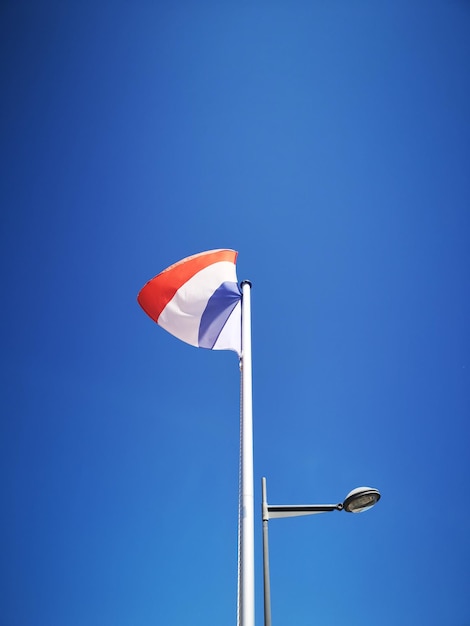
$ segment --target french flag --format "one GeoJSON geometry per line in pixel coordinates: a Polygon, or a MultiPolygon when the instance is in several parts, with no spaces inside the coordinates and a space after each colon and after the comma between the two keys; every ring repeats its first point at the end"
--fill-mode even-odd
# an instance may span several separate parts
{"type": "Polygon", "coordinates": [[[138,294],[138,302],[145,312],[159,325],[173,335],[185,342],[197,347],[219,350],[233,350],[241,356],[241,294],[236,275],[236,261],[238,253],[233,250],[221,249],[204,252],[188,257],[169,267],[149,281],[138,294]]]}

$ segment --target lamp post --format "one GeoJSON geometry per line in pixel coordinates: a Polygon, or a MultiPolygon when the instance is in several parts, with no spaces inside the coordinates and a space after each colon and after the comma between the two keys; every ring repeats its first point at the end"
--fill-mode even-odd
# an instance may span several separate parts
{"type": "Polygon", "coordinates": [[[292,517],[330,512],[337,510],[339,511],[344,510],[351,513],[358,513],[366,511],[377,503],[381,496],[378,490],[370,487],[361,487],[351,490],[342,503],[332,504],[288,505],[268,505],[267,498],[266,478],[262,477],[262,514],[263,536],[263,575],[264,597],[264,626],[271,626],[271,609],[270,586],[269,563],[268,530],[268,520],[275,518],[292,517]]]}

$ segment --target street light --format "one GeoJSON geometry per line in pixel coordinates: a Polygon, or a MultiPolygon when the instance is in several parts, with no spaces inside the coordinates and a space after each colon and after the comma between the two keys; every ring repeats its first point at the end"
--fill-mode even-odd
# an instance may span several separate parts
{"type": "Polygon", "coordinates": [[[340,511],[344,509],[346,512],[355,513],[360,513],[369,509],[377,503],[381,496],[379,490],[368,487],[361,487],[351,490],[342,503],[332,504],[288,505],[269,505],[267,499],[266,478],[262,477],[262,511],[263,533],[263,573],[264,595],[264,622],[265,626],[271,626],[271,610],[269,564],[268,533],[268,520],[276,518],[292,517],[330,512],[336,510],[340,511]]]}

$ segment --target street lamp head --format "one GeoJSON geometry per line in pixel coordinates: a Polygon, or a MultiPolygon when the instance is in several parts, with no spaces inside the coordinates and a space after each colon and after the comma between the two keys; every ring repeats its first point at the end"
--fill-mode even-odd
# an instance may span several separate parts
{"type": "Polygon", "coordinates": [[[353,489],[346,497],[343,503],[343,507],[345,511],[353,513],[358,513],[366,511],[377,503],[380,498],[380,492],[376,489],[368,487],[358,487],[360,488],[353,489]]]}

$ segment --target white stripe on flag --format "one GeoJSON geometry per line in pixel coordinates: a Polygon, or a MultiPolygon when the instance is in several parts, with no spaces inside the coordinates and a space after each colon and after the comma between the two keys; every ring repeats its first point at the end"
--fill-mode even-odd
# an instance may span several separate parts
{"type": "Polygon", "coordinates": [[[224,261],[210,265],[196,274],[179,289],[163,310],[158,319],[158,324],[166,330],[180,339],[198,348],[199,329],[202,316],[210,298],[223,282],[229,281],[237,283],[236,268],[233,263],[224,261]]]}

